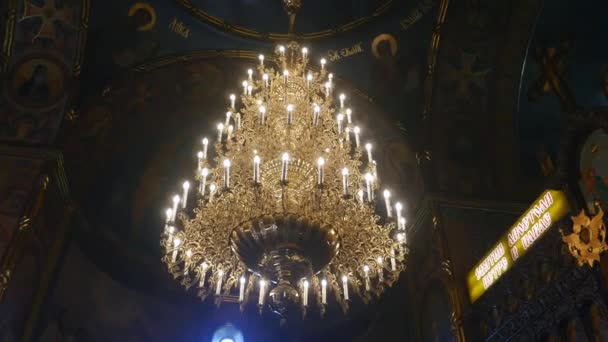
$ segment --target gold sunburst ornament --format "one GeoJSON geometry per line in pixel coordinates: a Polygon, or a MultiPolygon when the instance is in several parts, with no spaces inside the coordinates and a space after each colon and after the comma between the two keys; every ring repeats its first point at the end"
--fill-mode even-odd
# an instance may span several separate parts
{"type": "Polygon", "coordinates": [[[566,235],[562,232],[562,240],[568,245],[570,253],[577,261],[580,266],[586,264],[593,266],[594,261],[600,261],[600,254],[608,249],[608,244],[606,244],[606,228],[602,218],[604,214],[602,208],[598,205],[598,213],[591,218],[587,216],[583,210],[576,216],[571,217],[573,224],[573,233],[566,235]]]}
{"type": "Polygon", "coordinates": [[[365,303],[378,296],[399,277],[407,254],[406,223],[401,202],[392,206],[390,190],[378,195],[380,183],[372,145],[362,141],[362,129],[356,125],[345,94],[335,94],[333,77],[322,60],[320,70],[314,71],[308,64],[308,50],[293,42],[276,48],[275,68],[260,54],[256,72],[250,68],[242,84],[240,100],[234,95],[230,96],[225,114],[216,124],[216,139],[211,150],[211,139],[203,138],[196,173],[196,194],[190,195],[190,183],[184,182],[183,192],[174,196],[172,208],[167,209],[167,220],[161,243],[166,253],[163,259],[172,275],[188,289],[195,288],[199,297],[215,296],[217,304],[225,301],[240,302],[242,310],[252,301],[262,312],[266,307],[284,318],[290,313],[301,311],[305,314],[313,305],[323,315],[329,305],[340,305],[345,312],[353,301],[365,303]]]}

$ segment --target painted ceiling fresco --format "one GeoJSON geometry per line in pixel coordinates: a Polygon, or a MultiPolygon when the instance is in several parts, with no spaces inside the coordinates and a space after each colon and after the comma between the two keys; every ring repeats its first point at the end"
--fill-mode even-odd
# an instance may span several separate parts
{"type": "Polygon", "coordinates": [[[557,74],[564,79],[578,106],[584,108],[608,105],[608,94],[606,87],[608,76],[608,47],[601,43],[608,32],[608,23],[605,19],[605,14],[608,10],[608,3],[601,1],[590,1],[561,0],[557,1],[545,1],[541,12],[537,20],[523,67],[518,104],[518,127],[523,171],[528,176],[540,173],[537,163],[538,157],[546,153],[555,160],[567,118],[565,110],[545,79],[544,71],[539,64],[539,55],[545,54],[549,56],[557,74]]]}

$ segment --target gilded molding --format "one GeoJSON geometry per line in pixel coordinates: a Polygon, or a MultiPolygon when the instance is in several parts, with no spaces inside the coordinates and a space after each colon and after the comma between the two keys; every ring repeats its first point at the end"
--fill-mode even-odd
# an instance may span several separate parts
{"type": "Polygon", "coordinates": [[[222,19],[212,15],[202,10],[195,5],[192,0],[175,0],[175,2],[188,11],[191,15],[200,20],[225,32],[251,39],[277,41],[283,41],[293,39],[311,41],[334,36],[350,31],[387,13],[393,4],[393,0],[385,0],[376,8],[372,14],[367,16],[358,18],[350,22],[334,28],[320,31],[301,34],[275,33],[273,32],[261,32],[237,25],[229,23],[222,19]]]}

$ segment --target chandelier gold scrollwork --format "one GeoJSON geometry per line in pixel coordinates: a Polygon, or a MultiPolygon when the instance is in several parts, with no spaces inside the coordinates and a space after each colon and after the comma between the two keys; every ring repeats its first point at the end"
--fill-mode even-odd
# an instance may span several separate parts
{"type": "Polygon", "coordinates": [[[182,193],[173,197],[173,206],[167,210],[167,218],[161,244],[165,251],[163,259],[174,278],[179,279],[186,289],[195,288],[199,298],[214,296],[218,305],[225,301],[239,302],[242,310],[251,302],[258,304],[261,313],[266,307],[284,317],[298,310],[304,314],[315,306],[323,316],[328,305],[339,305],[346,313],[353,299],[365,303],[378,296],[397,279],[408,253],[405,221],[402,203],[391,204],[391,193],[386,189],[379,195],[380,182],[371,144],[362,142],[362,129],[356,125],[344,94],[337,95],[338,102],[334,107],[334,80],[323,59],[320,70],[314,71],[308,64],[308,50],[293,42],[276,48],[276,56],[272,62],[260,55],[257,70],[250,69],[241,85],[240,109],[237,109],[237,96],[231,95],[225,116],[215,124],[216,137],[212,152],[210,139],[203,138],[196,171],[196,191],[192,195],[189,181],[184,183],[182,193]],[[382,210],[382,218],[376,211],[376,202],[382,210]]]}

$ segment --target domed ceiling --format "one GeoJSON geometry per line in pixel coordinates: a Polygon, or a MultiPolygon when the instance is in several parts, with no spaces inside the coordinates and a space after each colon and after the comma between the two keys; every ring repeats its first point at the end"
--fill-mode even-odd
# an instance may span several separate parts
{"type": "MultiPolygon", "coordinates": [[[[219,26],[234,32],[245,31],[249,34],[254,34],[262,36],[282,36],[287,32],[288,20],[280,0],[229,0],[225,1],[205,0],[178,0],[182,5],[193,12],[193,14],[208,23],[219,26]]],[[[302,1],[301,8],[297,15],[296,33],[305,37],[315,37],[328,35],[335,31],[346,28],[352,28],[369,21],[388,11],[393,5],[393,0],[360,0],[356,1],[346,0],[327,1],[319,0],[302,1]]]]}

